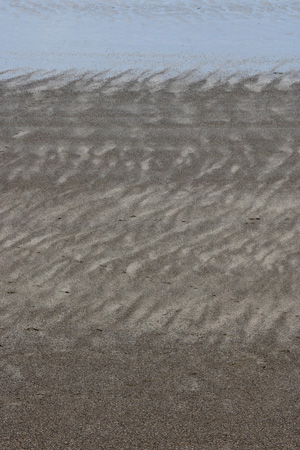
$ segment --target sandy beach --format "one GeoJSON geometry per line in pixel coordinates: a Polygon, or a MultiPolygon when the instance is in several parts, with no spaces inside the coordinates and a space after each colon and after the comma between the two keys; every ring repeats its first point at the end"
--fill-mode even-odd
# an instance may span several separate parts
{"type": "Polygon", "coordinates": [[[78,78],[67,72],[38,78],[38,73],[15,76],[7,72],[0,81],[0,109],[1,255],[0,259],[1,319],[1,424],[0,445],[3,450],[20,449],[163,449],[296,449],[300,447],[299,393],[300,322],[299,291],[300,128],[299,101],[300,82],[288,75],[256,76],[243,78],[229,77],[218,82],[214,74],[194,82],[185,75],[169,78],[154,73],[131,77],[126,73],[113,76],[87,73],[78,78]]]}

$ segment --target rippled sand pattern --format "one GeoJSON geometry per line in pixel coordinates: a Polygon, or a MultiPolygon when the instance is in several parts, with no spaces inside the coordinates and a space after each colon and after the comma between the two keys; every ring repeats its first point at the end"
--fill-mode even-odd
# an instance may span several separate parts
{"type": "MultiPolygon", "coordinates": [[[[282,387],[272,371],[265,382],[277,397],[261,386],[261,398],[268,394],[269,403],[257,430],[251,411],[243,423],[253,423],[248,435],[241,432],[239,419],[230,418],[233,412],[240,413],[233,397],[218,384],[206,388],[193,368],[201,353],[194,354],[199,345],[219,351],[233,351],[227,371],[236,370],[241,377],[266,367],[266,360],[277,356],[283,369],[293,362],[288,352],[299,351],[299,257],[300,163],[299,82],[279,76],[268,82],[260,76],[238,80],[233,77],[218,83],[213,78],[192,82],[180,77],[156,82],[156,75],[124,80],[124,75],[112,77],[86,75],[70,80],[65,73],[34,81],[31,74],[1,81],[0,124],[1,238],[1,308],[3,341],[12,351],[6,370],[12,391],[24,380],[32,379],[33,367],[39,367],[40,381],[24,385],[22,395],[6,401],[8,405],[25,405],[21,397],[29,386],[44,386],[39,395],[46,400],[58,382],[51,421],[60,409],[60,397],[71,410],[78,400],[74,399],[86,366],[89,374],[103,374],[104,398],[111,399],[111,389],[122,399],[122,413],[119,417],[108,399],[105,409],[109,418],[100,440],[88,441],[87,427],[78,437],[66,412],[62,420],[75,435],[72,448],[151,448],[155,449],[214,448],[297,448],[294,408],[288,403],[286,431],[274,431],[282,419],[279,409],[297,393],[282,387]],[[119,348],[113,355],[118,364],[113,380],[104,367],[110,367],[102,352],[123,335],[129,341],[151,336],[164,342],[193,344],[188,353],[177,349],[169,362],[163,351],[148,357],[152,343],[138,348],[139,364],[145,364],[144,376],[119,348]],[[169,420],[180,428],[172,434],[164,407],[175,412],[168,396],[163,407],[143,398],[151,372],[158,376],[156,380],[172,378],[168,386],[154,385],[154,398],[177,392],[182,411],[169,420]],[[222,398],[217,424],[198,429],[199,414],[216,398],[222,398]],[[255,346],[264,341],[268,350],[245,357],[234,353],[235,346],[255,346]],[[149,434],[157,411],[170,435],[161,434],[157,442],[149,434]],[[34,362],[25,370],[14,352],[18,344],[34,362]],[[129,408],[131,418],[135,407],[141,408],[141,418],[135,424],[126,422],[124,408],[129,408]],[[220,429],[224,415],[233,428],[229,445],[220,429]],[[133,382],[141,396],[128,406],[124,399],[130,390],[133,382]],[[201,389],[218,392],[217,397],[201,397],[205,405],[193,404],[201,389]],[[69,374],[73,393],[66,391],[64,364],[76,364],[69,374]],[[105,360],[76,350],[83,342],[105,360]],[[46,360],[53,350],[60,352],[54,365],[46,360]],[[181,428],[186,423],[193,427],[195,440],[181,428]],[[137,371],[135,381],[131,380],[130,363],[137,371]],[[114,417],[127,424],[121,432],[114,417]],[[195,411],[196,424],[184,411],[195,411]],[[206,435],[211,426],[220,431],[206,435]],[[150,423],[144,434],[142,422],[150,423]],[[39,353],[43,341],[47,352],[39,353]],[[163,356],[165,362],[154,369],[163,356]],[[177,431],[183,440],[176,442],[177,431]],[[182,373],[189,366],[189,375],[182,373]]],[[[3,448],[66,448],[47,428],[47,419],[30,410],[37,423],[32,434],[37,437],[43,428],[42,445],[28,439],[23,447],[17,439],[3,448]]],[[[85,391],[85,402],[96,401],[96,378],[82,378],[93,390],[85,391]]],[[[231,391],[245,399],[241,407],[244,413],[251,403],[245,392],[231,391]]],[[[218,373],[219,361],[205,367],[206,373],[218,373]]],[[[10,411],[6,417],[14,417],[12,425],[22,419],[10,411]]],[[[84,411],[82,396],[78,414],[84,411]]],[[[207,423],[214,424],[210,415],[207,423]]]]}
{"type": "Polygon", "coordinates": [[[298,83],[283,90],[280,79],[262,87],[258,79],[247,79],[232,85],[228,83],[210,85],[206,80],[185,86],[178,78],[155,84],[150,77],[121,82],[118,77],[101,80],[87,77],[59,85],[59,76],[37,82],[23,79],[3,81],[1,85],[1,180],[3,193],[1,206],[2,286],[5,313],[15,321],[14,308],[18,309],[18,326],[38,324],[47,312],[46,329],[66,323],[77,328],[85,328],[85,320],[90,319],[95,326],[132,327],[136,330],[165,330],[200,335],[230,329],[233,336],[240,335],[252,339],[263,333],[273,333],[282,340],[296,332],[300,322],[295,316],[299,300],[299,242],[300,172],[298,83]],[[37,315],[32,319],[30,308],[33,304],[37,315]]]}

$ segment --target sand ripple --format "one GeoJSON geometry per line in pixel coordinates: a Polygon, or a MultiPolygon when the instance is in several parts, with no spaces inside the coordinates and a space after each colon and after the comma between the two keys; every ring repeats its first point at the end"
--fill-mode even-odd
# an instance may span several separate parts
{"type": "Polygon", "coordinates": [[[56,75],[34,81],[28,75],[1,81],[1,105],[0,174],[2,194],[1,209],[1,305],[9,327],[13,325],[19,330],[38,329],[45,333],[67,333],[70,329],[76,336],[98,329],[131,329],[136,333],[158,331],[191,339],[207,337],[212,340],[241,339],[251,342],[264,336],[281,341],[295,337],[299,331],[299,174],[300,170],[299,83],[287,85],[281,77],[266,82],[259,76],[232,82],[233,78],[220,82],[199,81],[186,83],[181,77],[156,82],[154,75],[124,81],[121,74],[115,77],[90,76],[74,79],[56,75]]]}

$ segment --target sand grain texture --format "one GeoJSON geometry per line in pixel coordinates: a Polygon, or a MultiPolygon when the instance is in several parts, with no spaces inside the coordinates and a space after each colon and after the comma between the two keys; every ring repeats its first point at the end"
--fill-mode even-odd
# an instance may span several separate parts
{"type": "Polygon", "coordinates": [[[1,315],[2,413],[1,448],[6,449],[290,449],[300,448],[299,417],[299,268],[300,146],[299,83],[277,75],[271,81],[259,76],[241,79],[187,81],[183,76],[157,81],[154,74],[125,80],[123,76],[85,75],[75,80],[64,74],[36,80],[29,74],[0,82],[1,281],[1,315]]]}

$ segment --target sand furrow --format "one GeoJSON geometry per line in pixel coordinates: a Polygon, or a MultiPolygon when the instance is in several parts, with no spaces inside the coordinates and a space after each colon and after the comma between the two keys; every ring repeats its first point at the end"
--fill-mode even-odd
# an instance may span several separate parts
{"type": "Polygon", "coordinates": [[[117,77],[106,80],[89,78],[63,85],[60,76],[47,78],[33,83],[24,77],[11,87],[11,80],[1,82],[2,95],[1,110],[1,181],[4,192],[1,212],[2,282],[5,310],[12,319],[19,307],[20,297],[24,292],[26,307],[18,317],[18,328],[21,332],[29,321],[34,307],[35,321],[39,322],[46,311],[51,316],[44,333],[64,332],[76,323],[76,336],[86,333],[93,323],[113,329],[131,328],[136,333],[167,330],[171,337],[179,333],[187,339],[208,335],[215,341],[222,332],[234,339],[256,340],[261,336],[274,336],[282,342],[293,338],[299,331],[297,316],[299,297],[297,266],[299,262],[299,120],[297,96],[300,84],[295,83],[285,90],[277,89],[281,81],[275,81],[253,90],[259,79],[243,79],[237,83],[219,82],[207,90],[202,80],[185,85],[180,78],[158,83],[152,93],[149,78],[124,81],[117,77]]]}

